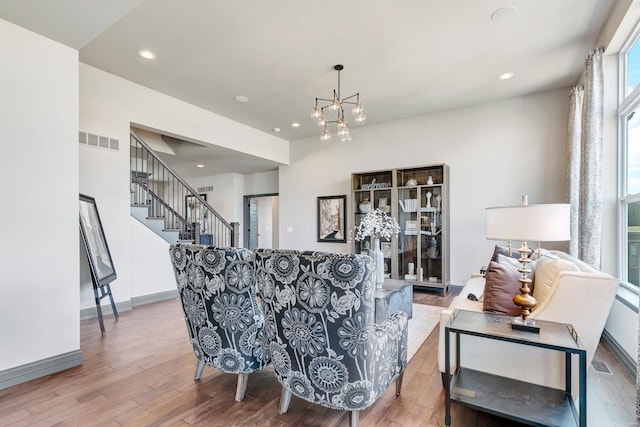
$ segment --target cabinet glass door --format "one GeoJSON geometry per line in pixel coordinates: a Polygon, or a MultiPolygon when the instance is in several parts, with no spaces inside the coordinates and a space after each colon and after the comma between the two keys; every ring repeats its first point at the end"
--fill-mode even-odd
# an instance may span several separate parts
{"type": "Polygon", "coordinates": [[[422,192],[423,198],[420,210],[420,244],[422,249],[421,253],[420,266],[422,270],[423,280],[433,283],[442,283],[442,258],[441,254],[442,242],[442,186],[440,185],[422,187],[422,192]]]}
{"type": "Polygon", "coordinates": [[[420,252],[418,236],[420,232],[420,228],[418,214],[419,208],[419,191],[417,187],[402,187],[398,189],[398,220],[401,230],[398,237],[399,241],[399,259],[398,268],[399,278],[407,280],[417,280],[418,259],[417,254],[420,252]]]}

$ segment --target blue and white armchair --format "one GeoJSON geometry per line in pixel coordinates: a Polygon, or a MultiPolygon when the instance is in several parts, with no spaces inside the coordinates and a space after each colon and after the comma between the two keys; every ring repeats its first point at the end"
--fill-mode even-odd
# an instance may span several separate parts
{"type": "Polygon", "coordinates": [[[392,382],[396,380],[396,395],[400,393],[402,378],[407,362],[407,315],[403,312],[395,312],[381,324],[374,324],[374,290],[373,264],[370,257],[363,255],[259,249],[255,251],[255,270],[258,293],[264,311],[267,337],[275,373],[283,388],[280,406],[280,414],[287,411],[292,393],[308,401],[335,409],[351,411],[350,426],[357,426],[360,411],[372,405],[392,382]]]}
{"type": "Polygon", "coordinates": [[[193,349],[198,362],[194,380],[200,380],[205,364],[227,373],[238,374],[238,380],[235,401],[242,401],[247,387],[248,374],[266,367],[271,362],[264,333],[264,319],[257,303],[256,295],[253,252],[245,249],[228,248],[194,245],[172,244],[170,248],[171,259],[182,304],[187,328],[193,349]]]}

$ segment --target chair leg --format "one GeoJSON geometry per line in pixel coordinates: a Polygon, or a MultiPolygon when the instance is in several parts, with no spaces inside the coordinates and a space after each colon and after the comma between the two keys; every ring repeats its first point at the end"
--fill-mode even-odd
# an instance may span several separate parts
{"type": "Polygon", "coordinates": [[[290,403],[291,397],[291,391],[289,390],[285,387],[283,387],[281,395],[279,413],[282,414],[286,413],[288,409],[290,403]]]}
{"type": "Polygon", "coordinates": [[[400,395],[403,381],[404,371],[397,377],[396,382],[396,396],[398,396],[400,395]]]}
{"type": "Polygon", "coordinates": [[[249,374],[238,374],[238,379],[237,384],[236,395],[235,400],[239,402],[243,400],[247,388],[248,378],[249,374]]]}
{"type": "Polygon", "coordinates": [[[350,416],[350,424],[349,422],[350,427],[358,427],[359,423],[359,411],[357,410],[353,410],[355,411],[351,411],[350,416]]]}
{"type": "Polygon", "coordinates": [[[203,360],[198,360],[198,364],[196,370],[194,378],[196,381],[200,379],[204,369],[205,363],[203,360]]]}

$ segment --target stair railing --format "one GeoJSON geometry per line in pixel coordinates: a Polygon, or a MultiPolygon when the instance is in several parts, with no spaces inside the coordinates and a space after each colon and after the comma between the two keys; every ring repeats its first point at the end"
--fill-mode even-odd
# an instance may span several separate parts
{"type": "Polygon", "coordinates": [[[224,246],[238,246],[238,228],[237,223],[230,224],[217,212],[188,184],[154,153],[150,147],[131,131],[130,136],[131,206],[148,206],[150,218],[164,218],[164,230],[179,231],[181,240],[189,240],[201,244],[224,246]]]}

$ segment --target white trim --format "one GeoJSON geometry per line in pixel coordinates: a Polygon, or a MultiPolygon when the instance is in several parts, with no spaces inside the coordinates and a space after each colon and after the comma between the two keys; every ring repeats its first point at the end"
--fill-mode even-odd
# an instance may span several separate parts
{"type": "MultiPolygon", "coordinates": [[[[97,316],[97,310],[95,306],[87,308],[80,310],[80,320],[86,320],[98,317],[97,316]]],[[[116,309],[119,313],[131,310],[132,309],[132,305],[131,301],[116,302],[116,309]]],[[[101,309],[103,316],[113,314],[112,306],[109,304],[105,305],[101,305],[101,309]]]]}
{"type": "Polygon", "coordinates": [[[138,306],[167,300],[176,298],[180,297],[177,289],[172,290],[146,295],[131,298],[131,302],[134,307],[138,306]]]}
{"type": "Polygon", "coordinates": [[[617,360],[619,360],[625,369],[627,369],[632,376],[635,376],[637,371],[637,362],[632,359],[627,353],[612,336],[605,328],[602,335],[602,341],[606,344],[609,349],[613,353],[617,360]]]}
{"type": "Polygon", "coordinates": [[[44,359],[23,365],[5,370],[0,372],[0,390],[35,379],[62,371],[73,367],[82,365],[83,360],[82,351],[80,349],[54,356],[44,359]]]}
{"type": "MultiPolygon", "coordinates": [[[[128,301],[124,301],[116,303],[116,308],[118,313],[132,310],[132,308],[137,306],[178,298],[179,296],[177,289],[165,291],[152,294],[133,297],[128,301]]],[[[86,320],[98,317],[97,316],[97,311],[96,307],[91,307],[80,310],[80,320],[86,320]]],[[[110,305],[101,305],[103,316],[113,314],[112,309],[110,305]]]]}

